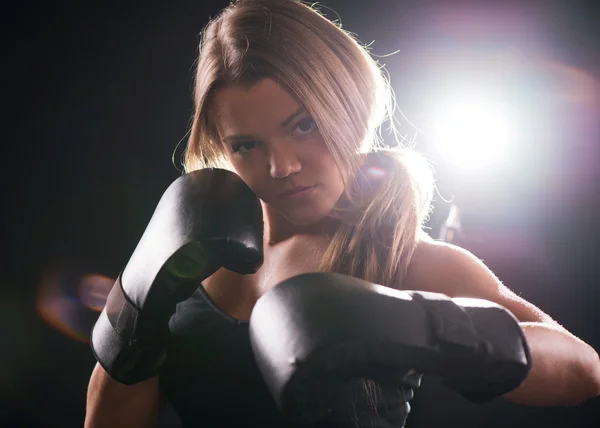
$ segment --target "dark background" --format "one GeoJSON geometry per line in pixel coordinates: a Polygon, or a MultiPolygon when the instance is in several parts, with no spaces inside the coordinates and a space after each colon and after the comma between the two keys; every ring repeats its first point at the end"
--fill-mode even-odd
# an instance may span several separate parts
{"type": "MultiPolygon", "coordinates": [[[[226,1],[116,2],[35,1],[6,3],[2,12],[3,50],[2,81],[4,131],[2,163],[3,266],[0,273],[0,426],[83,426],[87,382],[95,361],[85,340],[98,313],[84,306],[80,286],[83,275],[92,274],[109,284],[130,256],[165,187],[180,174],[178,142],[185,137],[192,110],[191,94],[194,61],[201,29],[226,1]]],[[[401,51],[385,59],[401,110],[417,126],[428,127],[429,92],[450,87],[473,71],[518,97],[523,119],[519,140],[520,153],[509,177],[461,178],[439,164],[439,186],[445,196],[454,196],[462,212],[463,233],[457,242],[484,259],[506,285],[541,308],[597,350],[600,346],[599,234],[600,204],[599,154],[600,92],[600,15],[595,1],[565,0],[492,2],[488,1],[323,1],[341,15],[344,28],[357,33],[365,44],[375,40],[373,52],[380,55],[401,51]]],[[[505,426],[590,427],[599,422],[599,398],[574,408],[528,408],[500,401],[476,407],[427,378],[413,405],[410,426],[505,426]]],[[[449,205],[438,200],[430,225],[435,235],[449,205]]],[[[418,148],[427,153],[427,135],[417,137],[418,148]]],[[[415,135],[410,125],[403,132],[415,135]]]]}

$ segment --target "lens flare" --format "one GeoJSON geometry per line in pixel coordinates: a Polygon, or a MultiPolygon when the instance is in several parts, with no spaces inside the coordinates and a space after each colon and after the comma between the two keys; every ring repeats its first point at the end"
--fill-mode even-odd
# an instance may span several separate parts
{"type": "Polygon", "coordinates": [[[472,99],[465,99],[459,102],[451,103],[438,111],[434,128],[433,141],[436,149],[447,162],[460,170],[470,170],[486,168],[504,160],[506,149],[511,140],[511,126],[506,114],[501,108],[486,100],[473,97],[472,99]]]}
{"type": "Polygon", "coordinates": [[[79,297],[83,305],[89,309],[97,312],[101,312],[105,306],[108,295],[115,282],[115,279],[97,274],[88,274],[83,276],[79,284],[79,297]]]}
{"type": "Polygon", "coordinates": [[[368,177],[375,179],[382,179],[386,176],[386,172],[383,168],[375,166],[370,166],[366,169],[366,173],[368,177]]]}
{"type": "Polygon", "coordinates": [[[62,266],[49,269],[43,274],[39,283],[36,304],[37,312],[44,321],[65,335],[76,341],[87,343],[93,326],[98,317],[97,313],[103,309],[109,292],[114,282],[111,278],[96,274],[78,274],[76,269],[62,266]]]}

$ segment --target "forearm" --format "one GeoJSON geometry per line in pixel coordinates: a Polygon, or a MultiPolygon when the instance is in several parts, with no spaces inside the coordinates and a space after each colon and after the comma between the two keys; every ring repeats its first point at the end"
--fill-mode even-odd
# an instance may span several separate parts
{"type": "Polygon", "coordinates": [[[532,367],[528,376],[518,388],[504,395],[505,399],[521,404],[533,406],[548,406],[575,405],[600,394],[600,362],[597,352],[587,344],[560,327],[544,323],[520,322],[531,351],[532,367]]]}
{"type": "Polygon", "coordinates": [[[129,386],[121,384],[111,379],[100,366],[96,365],[89,383],[84,428],[122,427],[139,428],[151,428],[157,425],[160,402],[160,396],[157,377],[129,386]]]}

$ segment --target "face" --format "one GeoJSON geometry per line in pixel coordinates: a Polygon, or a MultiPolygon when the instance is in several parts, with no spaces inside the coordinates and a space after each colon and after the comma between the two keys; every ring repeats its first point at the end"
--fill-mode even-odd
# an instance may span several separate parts
{"type": "Polygon", "coordinates": [[[221,141],[236,172],[262,200],[294,224],[307,225],[323,220],[330,214],[344,189],[340,173],[313,119],[297,100],[273,80],[266,79],[251,87],[229,87],[217,92],[211,113],[221,141]]]}

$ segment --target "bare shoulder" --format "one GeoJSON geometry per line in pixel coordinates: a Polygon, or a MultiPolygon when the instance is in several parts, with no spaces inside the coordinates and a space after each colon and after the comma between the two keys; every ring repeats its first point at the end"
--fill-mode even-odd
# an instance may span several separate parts
{"type": "Polygon", "coordinates": [[[480,262],[473,254],[462,248],[448,243],[437,241],[424,234],[418,241],[410,263],[408,269],[403,288],[443,293],[452,296],[455,294],[454,286],[457,281],[459,276],[465,276],[464,266],[467,260],[471,263],[476,263],[480,262]]]}
{"type": "Polygon", "coordinates": [[[534,305],[523,299],[503,284],[484,262],[466,249],[447,243],[436,241],[428,237],[424,237],[418,240],[402,289],[408,289],[435,292],[445,294],[451,297],[465,297],[485,299],[502,305],[513,312],[520,321],[551,321],[550,317],[534,305]]]}

